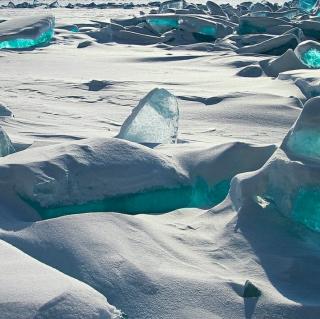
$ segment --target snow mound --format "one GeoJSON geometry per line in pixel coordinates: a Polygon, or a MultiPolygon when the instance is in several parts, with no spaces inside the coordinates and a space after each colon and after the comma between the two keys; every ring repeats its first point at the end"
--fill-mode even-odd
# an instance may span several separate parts
{"type": "Polygon", "coordinates": [[[178,104],[176,97],[166,90],[155,88],[145,96],[133,110],[129,117],[125,120],[117,137],[123,139],[139,143],[173,143],[177,142],[179,113],[178,104]]]}
{"type": "Polygon", "coordinates": [[[288,49],[283,55],[267,61],[261,61],[261,65],[264,71],[268,76],[272,76],[275,77],[279,75],[279,73],[291,70],[302,69],[306,68],[306,65],[301,62],[296,55],[292,49],[288,49]]]}
{"type": "Polygon", "coordinates": [[[45,219],[70,214],[92,212],[118,212],[131,214],[144,213],[162,213],[185,207],[208,208],[220,203],[228,193],[231,179],[236,174],[261,167],[274,151],[274,146],[253,146],[242,143],[232,143],[195,152],[190,150],[170,157],[163,155],[156,151],[137,144],[116,139],[90,139],[77,142],[31,149],[24,151],[3,159],[0,166],[0,175],[2,179],[8,181],[2,186],[4,199],[10,196],[19,196],[20,208],[16,207],[13,211],[28,214],[36,211],[45,219]]]}
{"type": "Polygon", "coordinates": [[[121,312],[107,302],[106,298],[89,286],[58,271],[28,256],[13,246],[1,240],[0,243],[0,253],[1,259],[0,270],[0,280],[1,318],[12,319],[34,318],[37,319],[47,318],[94,319],[121,319],[121,312]]]}
{"type": "Polygon", "coordinates": [[[118,139],[108,139],[101,138],[97,139],[82,140],[76,143],[68,143],[57,146],[50,146],[27,150],[20,156],[9,158],[0,169],[2,178],[8,178],[9,183],[20,196],[38,205],[43,208],[79,204],[101,199],[110,196],[134,193],[147,189],[170,188],[185,184],[188,180],[185,172],[167,157],[159,155],[154,151],[140,145],[118,139]]]}
{"type": "Polygon", "coordinates": [[[26,48],[44,44],[50,42],[51,39],[54,33],[54,28],[55,20],[52,15],[45,15],[47,16],[28,17],[14,18],[10,20],[4,22],[0,24],[0,49],[11,49],[26,48]]]}

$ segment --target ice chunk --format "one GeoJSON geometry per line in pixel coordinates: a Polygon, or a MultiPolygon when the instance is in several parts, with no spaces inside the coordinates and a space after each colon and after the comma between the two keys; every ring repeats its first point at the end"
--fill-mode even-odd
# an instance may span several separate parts
{"type": "Polygon", "coordinates": [[[312,48],[311,48],[303,54],[302,59],[302,61],[310,67],[313,68],[320,68],[320,52],[318,49],[312,48]]]}
{"type": "Polygon", "coordinates": [[[131,214],[146,213],[148,214],[169,212],[181,208],[189,207],[206,208],[212,207],[223,201],[228,193],[230,185],[230,180],[224,180],[210,186],[205,180],[198,178],[194,184],[181,186],[177,188],[167,188],[157,189],[119,196],[109,197],[102,200],[88,202],[82,204],[65,206],[41,207],[35,202],[25,199],[28,203],[36,209],[43,219],[47,219],[65,215],[92,212],[118,212],[131,214]]]}
{"type": "Polygon", "coordinates": [[[157,88],[154,89],[145,96],[133,110],[129,117],[124,122],[119,133],[118,138],[124,139],[139,143],[175,143],[177,140],[178,129],[179,111],[176,97],[166,90],[157,88]]]}
{"type": "Polygon", "coordinates": [[[289,132],[285,138],[282,145],[283,149],[289,152],[296,157],[316,161],[320,161],[320,131],[319,127],[320,117],[320,97],[316,97],[309,100],[304,106],[303,110],[293,128],[289,132]]]}
{"type": "Polygon", "coordinates": [[[214,2],[209,0],[209,1],[206,2],[206,5],[211,15],[214,15],[221,16],[225,17],[225,13],[224,12],[220,6],[214,2]]]}
{"type": "Polygon", "coordinates": [[[0,102],[0,117],[13,117],[13,113],[12,112],[8,107],[4,105],[0,102]]]}
{"type": "Polygon", "coordinates": [[[295,131],[288,140],[287,146],[293,153],[298,154],[311,159],[317,158],[320,159],[320,129],[303,129],[295,131]]]}
{"type": "Polygon", "coordinates": [[[151,28],[156,32],[160,34],[164,33],[170,30],[178,28],[179,24],[178,17],[174,15],[155,15],[147,18],[146,21],[151,28]]]}
{"type": "Polygon", "coordinates": [[[283,35],[277,36],[257,44],[246,46],[240,48],[235,52],[242,54],[253,53],[273,55],[281,55],[285,53],[288,49],[294,49],[298,44],[298,40],[295,35],[291,34],[285,34],[283,35]]]}
{"type": "Polygon", "coordinates": [[[320,81],[311,82],[311,83],[308,81],[300,78],[296,80],[295,83],[297,86],[305,96],[308,100],[309,99],[313,97],[320,96],[320,81]]]}
{"type": "Polygon", "coordinates": [[[315,39],[318,41],[320,40],[320,22],[318,21],[307,19],[308,20],[303,20],[297,24],[297,28],[298,26],[302,31],[305,37],[303,37],[315,39]]]}
{"type": "Polygon", "coordinates": [[[314,9],[318,2],[318,0],[299,0],[299,7],[304,10],[308,12],[312,11],[314,9]]]}
{"type": "Polygon", "coordinates": [[[320,231],[320,186],[305,186],[301,187],[295,195],[295,198],[293,204],[292,217],[294,220],[303,224],[309,228],[316,231],[320,231]]]}
{"type": "Polygon", "coordinates": [[[4,130],[0,127],[0,157],[2,157],[10,154],[15,152],[14,146],[13,145],[10,139],[4,130]]]}
{"type": "Polygon", "coordinates": [[[54,23],[55,21],[53,16],[49,15],[47,16],[33,17],[29,17],[17,18],[6,21],[0,24],[0,49],[12,49],[33,47],[42,44],[48,43],[51,39],[54,33],[54,23]]]}
{"type": "Polygon", "coordinates": [[[242,16],[239,21],[238,33],[242,35],[246,34],[263,33],[268,33],[268,29],[271,28],[285,24],[283,23],[285,22],[281,19],[274,18],[268,17],[258,17],[246,16],[242,16]]]}
{"type": "Polygon", "coordinates": [[[184,30],[194,33],[203,35],[211,37],[212,39],[213,40],[217,38],[217,30],[217,23],[201,18],[193,16],[185,16],[181,18],[180,27],[184,30]]]}
{"type": "Polygon", "coordinates": [[[244,287],[243,296],[245,298],[257,298],[261,296],[261,290],[254,285],[250,280],[247,280],[245,283],[244,287]]]}
{"type": "Polygon", "coordinates": [[[309,40],[310,41],[305,41],[299,44],[295,50],[296,55],[302,63],[310,68],[320,68],[320,45],[318,42],[309,40]]]}
{"type": "Polygon", "coordinates": [[[159,11],[161,12],[159,13],[163,13],[167,12],[168,9],[183,9],[185,2],[184,0],[168,0],[170,1],[165,1],[161,3],[159,11]]]}

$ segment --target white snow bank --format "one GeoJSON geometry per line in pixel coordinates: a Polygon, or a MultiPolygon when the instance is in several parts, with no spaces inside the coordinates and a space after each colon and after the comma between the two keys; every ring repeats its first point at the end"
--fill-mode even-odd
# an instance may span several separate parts
{"type": "Polygon", "coordinates": [[[3,159],[0,165],[1,186],[3,199],[9,197],[20,196],[15,207],[10,204],[3,203],[5,214],[9,214],[13,209],[12,218],[24,220],[23,215],[32,214],[33,210],[29,212],[28,203],[37,210],[44,219],[69,214],[99,211],[114,211],[128,213],[155,213],[164,212],[183,207],[211,207],[224,199],[228,192],[231,178],[236,174],[261,167],[274,151],[275,146],[255,146],[243,143],[232,143],[198,151],[189,150],[170,157],[143,146],[118,139],[104,139],[100,138],[84,140],[77,142],[29,149],[3,159]],[[27,202],[21,202],[21,198],[27,202]]]}
{"type": "Polygon", "coordinates": [[[38,203],[41,207],[78,204],[101,199],[109,196],[133,193],[151,188],[170,188],[179,186],[188,182],[187,175],[178,165],[168,158],[146,147],[133,143],[117,139],[98,138],[69,143],[26,150],[17,156],[12,156],[7,160],[1,162],[0,172],[1,178],[7,185],[13,187],[17,193],[33,202],[38,203]]]}
{"type": "Polygon", "coordinates": [[[0,243],[0,282],[1,318],[10,319],[19,319],[32,318],[36,319],[53,318],[88,319],[121,319],[121,312],[107,302],[106,298],[89,286],[58,271],[36,260],[25,254],[13,246],[1,240],[0,243]]]}

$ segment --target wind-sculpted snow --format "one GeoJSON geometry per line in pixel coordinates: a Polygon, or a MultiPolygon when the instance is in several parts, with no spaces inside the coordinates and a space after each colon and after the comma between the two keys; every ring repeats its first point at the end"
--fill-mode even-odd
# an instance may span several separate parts
{"type": "Polygon", "coordinates": [[[231,179],[237,173],[258,168],[269,158],[274,150],[274,146],[256,147],[245,144],[228,144],[198,152],[188,152],[172,158],[161,155],[157,152],[137,144],[116,139],[94,139],[60,145],[27,150],[16,154],[21,154],[3,163],[0,167],[0,174],[4,180],[10,176],[8,187],[29,205],[35,209],[44,219],[70,214],[92,212],[109,212],[114,211],[131,214],[144,213],[162,213],[185,207],[193,207],[206,208],[214,206],[220,202],[227,196],[231,179]],[[249,156],[244,161],[244,155],[249,156]],[[37,161],[32,160],[36,155],[37,161]]]}
{"type": "MultiPolygon", "coordinates": [[[[35,50],[4,50],[0,52],[1,125],[7,132],[0,141],[0,198],[0,319],[41,318],[100,319],[169,319],[266,318],[315,319],[319,318],[320,262],[319,247],[320,229],[320,162],[319,97],[319,76],[317,68],[320,27],[317,7],[307,13],[296,0],[283,3],[262,3],[244,2],[240,4],[193,3],[177,0],[150,3],[66,1],[38,1],[1,3],[0,30],[9,23],[2,20],[16,15],[29,16],[53,9],[56,19],[54,45],[35,50]],[[154,87],[165,87],[176,96],[163,89],[153,90],[138,104],[140,98],[154,87]],[[307,48],[304,41],[313,41],[307,48]]],[[[42,37],[46,18],[37,16],[32,24],[27,17],[25,29],[12,20],[15,28],[11,44],[16,46],[31,33],[35,40],[42,37]]]]}
{"type": "Polygon", "coordinates": [[[160,89],[156,88],[146,95],[133,110],[129,117],[124,122],[118,135],[119,138],[139,143],[177,143],[178,130],[179,112],[177,98],[165,89],[160,89]]]}
{"type": "Polygon", "coordinates": [[[0,24],[0,49],[20,49],[32,47],[49,43],[53,36],[54,32],[54,23],[55,21],[53,16],[39,16],[41,17],[14,18],[0,24]]]}
{"type": "Polygon", "coordinates": [[[89,286],[58,271],[30,257],[15,247],[0,240],[0,253],[1,259],[0,270],[0,281],[2,289],[0,290],[1,306],[1,317],[8,319],[33,318],[37,319],[46,318],[59,318],[82,319],[94,318],[117,319],[121,319],[121,312],[107,302],[106,298],[89,286]]]}
{"type": "Polygon", "coordinates": [[[320,98],[316,97],[309,100],[305,105],[298,120],[285,138],[280,148],[262,168],[256,172],[244,174],[237,176],[232,185],[231,194],[234,204],[237,209],[249,205],[250,201],[254,201],[263,208],[270,206],[277,210],[294,222],[302,224],[315,231],[320,231],[320,202],[319,198],[320,192],[320,132],[318,127],[320,118],[320,98]]]}

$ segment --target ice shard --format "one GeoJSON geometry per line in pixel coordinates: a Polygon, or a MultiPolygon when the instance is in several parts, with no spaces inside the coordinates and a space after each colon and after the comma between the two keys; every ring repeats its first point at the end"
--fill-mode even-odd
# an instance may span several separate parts
{"type": "Polygon", "coordinates": [[[300,116],[294,126],[289,132],[282,144],[282,148],[291,153],[292,155],[301,159],[305,159],[315,161],[320,161],[320,131],[319,127],[320,115],[320,97],[316,97],[309,100],[305,105],[300,116]]]}
{"type": "Polygon", "coordinates": [[[312,11],[316,6],[318,2],[318,0],[299,0],[299,2],[298,3],[300,8],[308,12],[312,11]]]}
{"type": "Polygon", "coordinates": [[[311,68],[319,69],[320,67],[320,45],[318,42],[309,40],[310,41],[305,41],[299,44],[294,51],[299,60],[305,65],[311,68]]]}
{"type": "Polygon", "coordinates": [[[149,16],[146,20],[147,24],[156,32],[160,34],[162,34],[173,29],[174,29],[178,28],[179,24],[179,18],[175,15],[155,15],[153,16],[149,16]]]}
{"type": "Polygon", "coordinates": [[[183,30],[191,32],[197,34],[199,34],[211,37],[212,41],[218,37],[217,33],[218,33],[217,27],[218,29],[218,24],[207,19],[197,17],[193,16],[183,16],[180,22],[180,26],[183,30]]]}
{"type": "Polygon", "coordinates": [[[154,89],[145,96],[133,110],[129,117],[124,122],[119,133],[118,138],[124,139],[139,143],[173,143],[177,142],[179,113],[178,105],[176,97],[166,90],[157,88],[154,89]]]}
{"type": "Polygon", "coordinates": [[[10,139],[4,130],[0,127],[0,157],[2,157],[10,154],[15,152],[14,146],[13,145],[10,139]]]}
{"type": "Polygon", "coordinates": [[[54,27],[55,19],[51,14],[46,16],[32,17],[27,17],[17,18],[11,19],[0,24],[0,49],[19,49],[32,47],[45,44],[49,42],[52,38],[54,33],[54,27]]]}
{"type": "Polygon", "coordinates": [[[183,9],[185,2],[184,0],[168,0],[170,1],[166,1],[162,2],[159,9],[160,13],[164,13],[168,11],[170,9],[183,9]]]}

